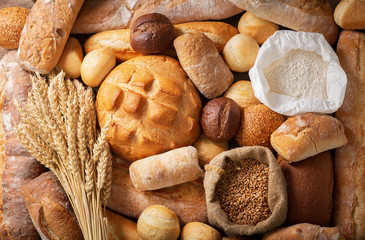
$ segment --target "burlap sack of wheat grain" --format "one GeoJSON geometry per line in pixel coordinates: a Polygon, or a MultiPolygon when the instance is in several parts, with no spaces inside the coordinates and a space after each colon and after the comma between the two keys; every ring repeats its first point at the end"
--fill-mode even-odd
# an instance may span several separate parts
{"type": "Polygon", "coordinates": [[[285,178],[278,163],[270,150],[264,147],[255,146],[253,147],[242,147],[223,152],[215,157],[210,163],[211,164],[205,166],[206,174],[205,172],[204,185],[206,198],[209,223],[223,230],[228,236],[243,235],[249,235],[265,233],[278,227],[285,221],[287,212],[287,191],[285,178]],[[268,166],[268,203],[271,214],[264,220],[259,222],[255,225],[245,224],[237,224],[229,220],[226,213],[222,209],[216,191],[217,184],[225,172],[225,168],[227,160],[239,161],[244,159],[254,159],[268,166]]]}

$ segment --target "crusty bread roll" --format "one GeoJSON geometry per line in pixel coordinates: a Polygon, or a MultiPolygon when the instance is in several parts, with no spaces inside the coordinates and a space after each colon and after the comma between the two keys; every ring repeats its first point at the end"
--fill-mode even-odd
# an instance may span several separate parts
{"type": "Polygon", "coordinates": [[[337,39],[338,33],[338,27],[334,21],[333,16],[333,10],[327,0],[320,1],[314,0],[274,0],[270,1],[264,0],[248,0],[244,1],[240,0],[228,0],[237,6],[262,18],[283,26],[298,31],[322,33],[326,39],[330,44],[334,44],[337,39]]]}
{"type": "Polygon", "coordinates": [[[301,161],[300,162],[290,163],[278,156],[278,161],[286,179],[288,196],[288,210],[285,225],[291,225],[305,222],[306,223],[314,224],[326,227],[330,225],[332,212],[333,200],[332,196],[333,192],[333,168],[331,152],[330,151],[326,151],[301,161]]]}
{"type": "Polygon", "coordinates": [[[191,222],[187,224],[186,224],[182,230],[181,233],[180,239],[183,240],[194,240],[192,239],[201,240],[220,240],[222,239],[221,235],[217,230],[210,226],[206,224],[199,222],[191,222]]]}
{"type": "Polygon", "coordinates": [[[139,191],[135,189],[130,178],[128,170],[130,163],[115,157],[113,160],[112,183],[111,192],[106,205],[108,208],[125,216],[134,218],[138,218],[144,209],[152,205],[165,205],[177,215],[182,225],[194,221],[206,223],[208,222],[205,196],[204,189],[201,179],[191,182],[185,183],[167,188],[151,191],[139,191]]]}
{"type": "Polygon", "coordinates": [[[174,41],[174,46],[178,56],[181,65],[196,87],[206,98],[211,99],[219,96],[224,93],[227,88],[233,83],[233,75],[212,41],[202,33],[195,32],[197,33],[188,33],[178,37],[174,41]]]}
{"type": "Polygon", "coordinates": [[[198,154],[196,149],[191,146],[179,148],[160,154],[152,156],[136,161],[132,163],[129,169],[130,176],[133,184],[136,189],[141,191],[150,190],[154,190],[172,186],[195,180],[201,175],[202,171],[198,163],[198,154]]]}
{"type": "Polygon", "coordinates": [[[306,240],[311,239],[332,240],[343,240],[345,239],[341,234],[337,227],[323,227],[306,223],[299,224],[275,230],[264,235],[263,240],[306,240]]]}
{"type": "Polygon", "coordinates": [[[230,17],[243,11],[243,10],[234,5],[227,0],[207,0],[203,1],[187,0],[160,0],[156,1],[144,0],[126,1],[128,0],[87,0],[83,6],[76,20],[72,30],[73,33],[92,33],[110,30],[129,28],[132,24],[139,16],[150,13],[160,13],[168,17],[174,24],[187,22],[208,20],[217,19],[222,19],[230,17]]]}
{"type": "Polygon", "coordinates": [[[47,0],[39,0],[34,5],[28,17],[25,25],[21,34],[18,51],[18,61],[26,70],[39,72],[45,74],[50,72],[56,65],[59,60],[71,30],[73,24],[84,0],[55,0],[51,1],[47,0]]]}
{"type": "Polygon", "coordinates": [[[364,180],[365,176],[364,145],[364,138],[362,129],[365,124],[365,103],[364,99],[365,83],[365,34],[353,31],[342,31],[337,46],[337,53],[342,67],[347,75],[348,83],[345,96],[344,103],[336,113],[336,118],[343,122],[346,135],[349,141],[347,145],[337,149],[335,155],[335,181],[334,200],[333,225],[338,226],[346,239],[365,239],[365,185],[364,180]]]}
{"type": "Polygon", "coordinates": [[[108,240],[140,240],[140,238],[138,235],[136,222],[135,222],[124,217],[111,211],[106,209],[105,213],[108,220],[108,229],[109,231],[108,236],[108,240]]]}
{"type": "Polygon", "coordinates": [[[47,172],[32,180],[25,183],[21,186],[21,193],[27,205],[27,208],[34,224],[39,234],[43,240],[55,240],[59,239],[70,240],[82,240],[83,236],[72,207],[61,185],[58,181],[56,176],[51,172],[47,172]]]}
{"type": "Polygon", "coordinates": [[[199,122],[201,107],[201,102],[197,91],[180,66],[177,60],[164,56],[151,55],[136,57],[119,65],[109,74],[100,87],[97,95],[96,104],[97,114],[100,126],[104,126],[111,119],[111,127],[109,131],[108,140],[114,153],[127,160],[133,161],[167,151],[176,148],[193,144],[200,134],[199,122]]]}
{"type": "Polygon", "coordinates": [[[241,80],[234,83],[230,86],[224,94],[223,96],[229,98],[230,98],[236,102],[240,107],[241,111],[242,111],[247,107],[254,105],[260,104],[260,101],[255,97],[252,86],[250,81],[245,80],[241,80]]]}
{"type": "Polygon", "coordinates": [[[0,118],[3,118],[3,126],[6,134],[5,149],[5,161],[1,162],[5,165],[0,167],[2,171],[2,178],[2,203],[0,214],[4,217],[0,217],[4,222],[0,223],[0,235],[1,239],[21,239],[38,240],[39,236],[32,222],[26,207],[25,201],[22,197],[19,189],[22,184],[38,176],[46,170],[35,158],[34,159],[22,145],[16,136],[15,129],[16,125],[20,123],[21,119],[14,102],[15,100],[22,104],[24,104],[28,97],[28,93],[31,87],[31,81],[28,73],[18,64],[16,56],[16,51],[11,51],[4,56],[0,63],[0,77],[6,77],[0,80],[1,83],[6,82],[4,93],[3,113],[0,118]]]}
{"type": "Polygon", "coordinates": [[[174,25],[176,37],[177,37],[190,32],[200,32],[205,34],[209,39],[213,41],[219,52],[222,52],[225,45],[234,35],[238,34],[238,29],[229,24],[224,22],[217,22],[211,21],[213,22],[191,22],[179,24],[174,25]]]}
{"type": "Polygon", "coordinates": [[[290,162],[297,162],[317,154],[321,152],[342,146],[348,142],[344,132],[344,125],[337,119],[328,115],[324,115],[309,113],[288,118],[276,131],[272,133],[270,140],[271,144],[281,157],[290,162]]]}
{"type": "Polygon", "coordinates": [[[79,40],[73,37],[70,37],[66,43],[65,47],[61,56],[57,64],[57,67],[61,69],[66,73],[68,77],[72,79],[79,78],[81,74],[81,65],[84,57],[81,44],[80,44],[79,40]]]}
{"type": "Polygon", "coordinates": [[[342,0],[336,7],[334,13],[334,19],[337,25],[338,25],[342,28],[347,29],[365,29],[365,19],[364,15],[365,9],[365,1],[361,0],[342,0]]]}
{"type": "Polygon", "coordinates": [[[204,166],[210,162],[214,157],[220,153],[229,149],[228,142],[217,143],[210,140],[202,133],[197,140],[194,145],[194,146],[197,150],[198,155],[199,165],[204,168],[204,166]]]}

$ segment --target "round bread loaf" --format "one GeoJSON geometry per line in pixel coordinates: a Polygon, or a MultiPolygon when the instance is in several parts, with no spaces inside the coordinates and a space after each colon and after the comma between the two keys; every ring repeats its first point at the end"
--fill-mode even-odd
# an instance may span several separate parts
{"type": "Polygon", "coordinates": [[[102,127],[111,119],[111,125],[108,135],[108,141],[113,152],[123,159],[133,161],[167,151],[176,148],[193,144],[200,133],[199,121],[201,108],[201,102],[197,91],[180,66],[177,60],[164,56],[140,56],[127,61],[117,66],[107,77],[103,82],[97,94],[96,107],[99,123],[102,127]]]}
{"type": "Polygon", "coordinates": [[[286,225],[291,225],[301,223],[310,223],[326,227],[330,225],[333,201],[332,197],[333,189],[333,168],[331,152],[330,151],[326,151],[301,161],[299,162],[291,163],[278,156],[278,161],[286,179],[288,195],[288,209],[286,221],[286,225]]]}

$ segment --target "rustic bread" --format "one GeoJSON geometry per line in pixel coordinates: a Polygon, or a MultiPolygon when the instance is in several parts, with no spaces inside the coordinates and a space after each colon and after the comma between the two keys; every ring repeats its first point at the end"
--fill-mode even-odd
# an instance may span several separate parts
{"type": "Polygon", "coordinates": [[[344,132],[344,125],[337,119],[328,115],[324,115],[309,113],[288,118],[277,130],[273,132],[270,138],[271,144],[281,157],[290,162],[297,162],[317,154],[321,152],[342,146],[348,142],[344,132]]]}
{"type": "MultiPolygon", "coordinates": [[[[31,81],[29,77],[29,73],[23,70],[16,60],[16,51],[11,51],[4,56],[0,63],[1,68],[0,72],[4,71],[7,74],[0,74],[0,77],[6,77],[5,92],[3,107],[3,122],[6,136],[5,145],[5,159],[2,177],[2,208],[0,211],[4,218],[5,222],[1,223],[0,236],[8,236],[4,239],[19,239],[38,240],[38,234],[32,222],[26,207],[25,202],[21,195],[19,187],[25,182],[38,176],[46,170],[35,158],[30,155],[17,138],[14,127],[20,122],[20,116],[13,101],[16,100],[20,103],[24,103],[27,99],[31,86],[31,81]]],[[[2,79],[0,82],[5,82],[2,79]]]]}
{"type": "Polygon", "coordinates": [[[26,70],[33,71],[37,71],[45,74],[50,72],[56,65],[61,55],[71,30],[73,24],[84,0],[56,0],[52,1],[44,0],[39,0],[34,5],[28,17],[25,25],[21,34],[18,51],[18,61],[26,70]]]}
{"type": "Polygon", "coordinates": [[[174,41],[174,46],[180,63],[184,70],[202,95],[209,99],[211,99],[222,95],[233,82],[233,75],[212,41],[201,32],[190,32],[192,33],[187,33],[178,37],[174,41]]]}
{"type": "Polygon", "coordinates": [[[208,222],[205,196],[204,189],[201,179],[194,181],[167,188],[151,191],[146,191],[142,192],[135,189],[130,178],[128,170],[130,163],[118,158],[113,158],[112,184],[110,197],[108,198],[106,206],[114,211],[126,216],[134,218],[138,218],[144,209],[152,205],[164,205],[174,212],[179,218],[181,224],[184,225],[187,223],[196,221],[206,223],[208,222]]]}
{"type": "Polygon", "coordinates": [[[325,227],[330,226],[333,202],[332,193],[333,195],[333,168],[331,152],[329,151],[325,151],[302,161],[293,163],[290,163],[278,156],[278,161],[286,179],[288,196],[288,210],[285,225],[291,225],[301,223],[307,223],[319,225],[325,227]]]}
{"type": "Polygon", "coordinates": [[[109,74],[100,87],[97,95],[96,104],[97,115],[101,127],[111,120],[111,127],[109,131],[108,140],[113,152],[126,160],[133,161],[167,151],[179,147],[192,145],[200,134],[199,117],[200,119],[201,103],[198,93],[176,60],[165,56],[140,56],[120,64],[109,74]]]}
{"type": "Polygon", "coordinates": [[[342,0],[336,7],[334,13],[334,19],[337,25],[338,25],[342,28],[347,29],[365,29],[365,19],[364,15],[365,9],[365,1],[361,0],[342,0]]]}
{"type": "Polygon", "coordinates": [[[215,19],[222,19],[230,17],[243,11],[243,10],[235,6],[227,0],[208,0],[204,1],[186,0],[160,0],[156,1],[142,0],[129,1],[125,0],[87,0],[84,4],[76,20],[72,30],[73,33],[92,33],[110,30],[129,28],[131,26],[135,19],[144,14],[157,12],[167,16],[174,24],[186,22],[199,21],[215,19]]]}
{"type": "Polygon", "coordinates": [[[338,27],[334,21],[333,16],[333,10],[327,0],[323,0],[319,1],[315,0],[274,0],[270,1],[264,0],[250,0],[246,1],[238,0],[228,0],[237,6],[262,18],[291,29],[298,31],[322,33],[326,39],[330,44],[334,44],[337,39],[338,33],[338,27]]]}
{"type": "Polygon", "coordinates": [[[333,221],[334,225],[339,227],[346,239],[365,239],[365,192],[365,188],[364,177],[365,179],[364,143],[362,130],[365,123],[365,103],[364,98],[365,84],[365,34],[353,31],[343,31],[340,35],[339,41],[337,45],[337,53],[342,67],[347,74],[348,82],[344,102],[341,108],[337,112],[335,117],[344,123],[345,133],[349,140],[348,144],[336,150],[335,161],[335,181],[333,221]]]}
{"type": "Polygon", "coordinates": [[[306,223],[299,224],[275,230],[264,235],[263,240],[284,240],[288,239],[293,240],[306,240],[310,239],[333,240],[343,240],[345,239],[341,234],[337,227],[323,227],[306,223]]]}
{"type": "Polygon", "coordinates": [[[20,189],[35,227],[43,240],[54,240],[58,239],[69,240],[82,240],[83,236],[72,207],[63,189],[56,176],[51,172],[46,172],[38,177],[23,184],[20,189]]]}

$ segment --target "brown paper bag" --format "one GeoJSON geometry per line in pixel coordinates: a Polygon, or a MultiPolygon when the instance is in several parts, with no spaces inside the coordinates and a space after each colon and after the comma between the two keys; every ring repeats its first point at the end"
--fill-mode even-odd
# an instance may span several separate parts
{"type": "Polygon", "coordinates": [[[204,180],[204,184],[206,197],[208,217],[210,224],[222,229],[228,236],[262,234],[279,227],[285,221],[287,212],[287,191],[285,178],[278,163],[270,150],[265,147],[253,146],[255,147],[242,147],[223,152],[215,157],[210,163],[211,164],[205,166],[206,171],[204,180]],[[215,192],[217,184],[225,172],[226,160],[239,161],[244,159],[254,159],[261,163],[265,164],[269,167],[268,178],[268,203],[271,214],[267,219],[257,223],[256,225],[242,224],[237,224],[229,220],[226,214],[221,208],[219,200],[215,192]]]}

